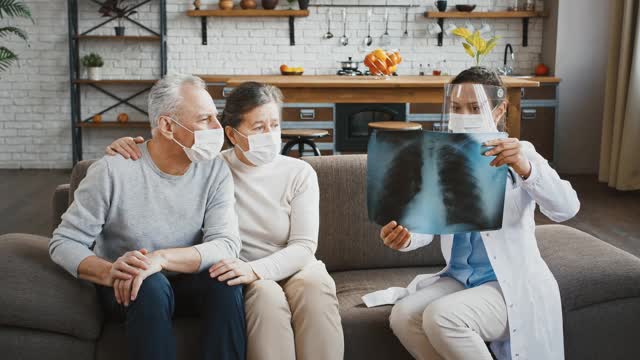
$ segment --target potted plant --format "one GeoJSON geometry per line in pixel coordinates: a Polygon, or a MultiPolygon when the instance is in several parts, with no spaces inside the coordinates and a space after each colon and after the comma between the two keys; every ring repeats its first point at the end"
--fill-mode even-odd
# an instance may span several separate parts
{"type": "MultiPolygon", "coordinates": [[[[29,19],[34,23],[29,7],[21,1],[13,0],[2,0],[0,3],[0,19],[7,17],[20,17],[29,19]]],[[[3,71],[9,68],[14,62],[18,60],[18,56],[6,47],[0,44],[0,71],[3,71]]],[[[3,38],[10,35],[14,35],[25,41],[28,41],[27,33],[23,30],[14,26],[5,26],[0,28],[0,37],[3,38]]]]}
{"type": "Polygon", "coordinates": [[[87,69],[88,77],[91,80],[100,80],[101,78],[100,73],[100,69],[104,64],[103,60],[100,55],[93,53],[84,56],[81,60],[83,66],[87,69]]]}
{"type": "Polygon", "coordinates": [[[116,36],[124,36],[125,32],[124,19],[138,12],[132,9],[135,8],[135,5],[127,5],[131,0],[105,0],[99,10],[103,17],[117,17],[118,22],[118,26],[114,28],[115,30],[116,36]]]}
{"type": "Polygon", "coordinates": [[[475,59],[476,66],[480,66],[481,60],[493,50],[497,43],[497,40],[501,37],[495,36],[488,40],[484,39],[480,34],[480,30],[473,33],[466,28],[462,27],[459,27],[452,31],[452,34],[464,40],[462,44],[466,53],[470,56],[475,59]]]}
{"type": "Polygon", "coordinates": [[[299,7],[301,10],[305,10],[308,9],[309,3],[311,1],[307,0],[298,0],[299,7]]]}

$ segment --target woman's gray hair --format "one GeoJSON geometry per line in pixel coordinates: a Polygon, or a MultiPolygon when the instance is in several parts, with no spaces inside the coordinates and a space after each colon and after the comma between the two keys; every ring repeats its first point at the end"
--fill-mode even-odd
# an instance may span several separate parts
{"type": "Polygon", "coordinates": [[[192,85],[198,88],[206,89],[205,82],[197,76],[181,74],[174,74],[166,76],[157,82],[150,91],[148,99],[148,109],[150,125],[152,129],[156,128],[158,124],[158,120],[160,116],[165,115],[174,116],[181,101],[183,100],[181,90],[182,86],[187,85],[192,85]]]}

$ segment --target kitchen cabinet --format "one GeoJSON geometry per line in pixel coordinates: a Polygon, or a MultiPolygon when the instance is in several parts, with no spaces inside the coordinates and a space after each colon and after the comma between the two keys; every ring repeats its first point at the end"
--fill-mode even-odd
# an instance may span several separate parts
{"type": "Polygon", "coordinates": [[[531,88],[523,89],[521,104],[521,135],[519,139],[531,142],[535,147],[538,153],[542,155],[544,158],[553,163],[554,155],[555,128],[558,113],[557,109],[559,100],[557,83],[553,82],[547,83],[541,82],[540,88],[531,88]]]}

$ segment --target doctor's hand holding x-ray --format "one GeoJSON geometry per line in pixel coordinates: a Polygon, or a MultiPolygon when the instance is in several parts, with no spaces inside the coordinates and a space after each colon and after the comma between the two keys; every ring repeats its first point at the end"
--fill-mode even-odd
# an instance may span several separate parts
{"type": "MultiPolygon", "coordinates": [[[[504,97],[503,93],[492,94],[489,86],[470,85],[452,87],[445,97],[445,117],[450,131],[456,133],[501,132],[506,130],[505,121],[508,103],[504,97]]],[[[498,138],[484,143],[483,146],[493,147],[484,153],[485,156],[491,156],[496,157],[491,161],[490,166],[499,167],[505,165],[510,166],[522,179],[527,179],[531,173],[531,164],[522,151],[520,142],[518,138],[498,138]]],[[[394,221],[390,221],[380,230],[380,237],[385,245],[395,250],[399,250],[407,248],[411,242],[411,231],[394,221]]]]}

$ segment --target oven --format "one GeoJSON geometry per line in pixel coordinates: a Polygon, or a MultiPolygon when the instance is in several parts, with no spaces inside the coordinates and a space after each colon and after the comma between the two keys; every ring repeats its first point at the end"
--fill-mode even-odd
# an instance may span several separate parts
{"type": "Polygon", "coordinates": [[[337,152],[357,152],[366,153],[368,141],[370,131],[368,125],[371,122],[388,121],[406,121],[406,114],[407,112],[405,103],[393,103],[381,104],[375,103],[369,104],[357,103],[338,103],[336,106],[335,131],[335,147],[337,152]]]}

